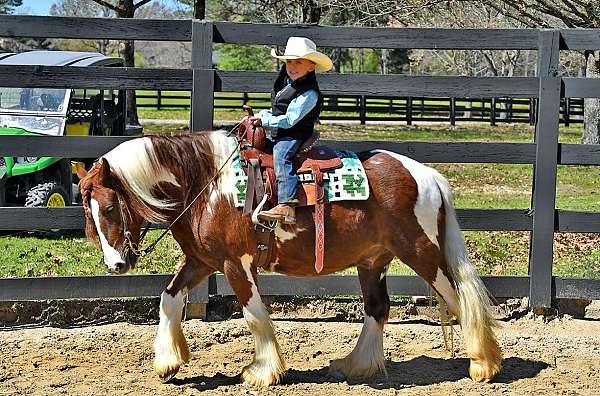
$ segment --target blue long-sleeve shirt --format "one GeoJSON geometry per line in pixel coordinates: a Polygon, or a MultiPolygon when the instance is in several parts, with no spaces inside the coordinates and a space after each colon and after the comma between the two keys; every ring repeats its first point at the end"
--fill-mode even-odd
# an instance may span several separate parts
{"type": "Polygon", "coordinates": [[[287,109],[286,113],[278,116],[273,116],[271,109],[261,110],[257,116],[261,118],[262,126],[268,128],[280,128],[287,129],[293,126],[303,118],[317,105],[318,99],[318,95],[316,91],[312,89],[304,92],[290,102],[287,109]]]}

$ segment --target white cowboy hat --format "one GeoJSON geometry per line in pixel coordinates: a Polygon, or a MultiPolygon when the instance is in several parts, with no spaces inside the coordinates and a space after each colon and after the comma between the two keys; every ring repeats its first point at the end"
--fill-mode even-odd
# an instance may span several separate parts
{"type": "Polygon", "coordinates": [[[271,49],[271,56],[282,60],[295,59],[306,59],[314,62],[316,66],[315,69],[316,72],[324,72],[332,69],[333,63],[331,59],[326,55],[316,50],[316,44],[310,39],[303,37],[289,37],[286,46],[285,51],[283,55],[277,55],[275,49],[271,49]]]}

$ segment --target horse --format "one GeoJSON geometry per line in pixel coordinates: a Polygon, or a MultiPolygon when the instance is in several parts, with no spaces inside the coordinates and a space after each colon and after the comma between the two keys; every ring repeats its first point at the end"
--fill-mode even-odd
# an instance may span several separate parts
{"type": "MultiPolygon", "coordinates": [[[[233,205],[234,186],[230,164],[233,150],[224,131],[205,131],[173,136],[146,136],[126,141],[105,154],[87,172],[81,165],[77,169],[88,238],[99,242],[108,270],[120,275],[135,267],[139,255],[137,251],[143,222],[168,223],[179,217],[170,230],[186,256],[160,298],[160,319],[154,345],[154,370],[164,382],[172,379],[182,365],[189,361],[190,353],[181,327],[182,313],[187,293],[212,273],[221,272],[234,290],[255,343],[254,360],[242,370],[241,380],[251,385],[264,386],[279,383],[285,374],[286,368],[270,317],[259,293],[254,257],[257,253],[255,234],[250,218],[233,205]]],[[[297,276],[327,275],[356,266],[364,301],[364,323],[356,345],[347,356],[330,362],[329,372],[343,378],[367,378],[384,371],[383,330],[388,318],[390,303],[386,283],[386,272],[395,256],[415,271],[437,294],[461,326],[470,363],[469,374],[474,381],[491,381],[501,369],[502,353],[494,332],[496,325],[488,293],[469,258],[457,220],[448,181],[434,169],[394,152],[377,149],[357,154],[367,174],[371,192],[368,200],[331,202],[325,209],[326,245],[323,270],[318,274],[314,268],[314,207],[297,208],[297,224],[276,226],[274,246],[270,262],[259,270],[297,276]]]]}

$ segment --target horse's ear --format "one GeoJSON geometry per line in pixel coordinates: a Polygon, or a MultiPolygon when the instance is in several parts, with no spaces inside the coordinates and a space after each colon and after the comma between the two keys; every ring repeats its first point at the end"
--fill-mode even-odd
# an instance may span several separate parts
{"type": "Polygon", "coordinates": [[[83,179],[88,173],[85,169],[84,165],[80,162],[76,162],[76,173],[79,178],[79,179],[83,179]]]}
{"type": "Polygon", "coordinates": [[[102,160],[100,172],[100,176],[101,180],[105,181],[109,179],[111,171],[110,166],[107,160],[103,157],[102,160]]]}

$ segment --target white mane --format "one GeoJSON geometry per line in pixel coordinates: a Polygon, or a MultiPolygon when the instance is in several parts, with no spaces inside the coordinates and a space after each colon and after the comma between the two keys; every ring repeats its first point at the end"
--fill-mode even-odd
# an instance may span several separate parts
{"type": "Polygon", "coordinates": [[[172,173],[162,167],[157,167],[158,162],[156,158],[153,154],[152,141],[146,137],[145,138],[129,140],[121,144],[103,156],[108,162],[113,172],[126,181],[135,194],[139,196],[141,200],[148,205],[161,209],[169,209],[175,206],[175,203],[159,199],[152,195],[152,190],[159,182],[169,182],[179,187],[179,184],[172,173]]]}

